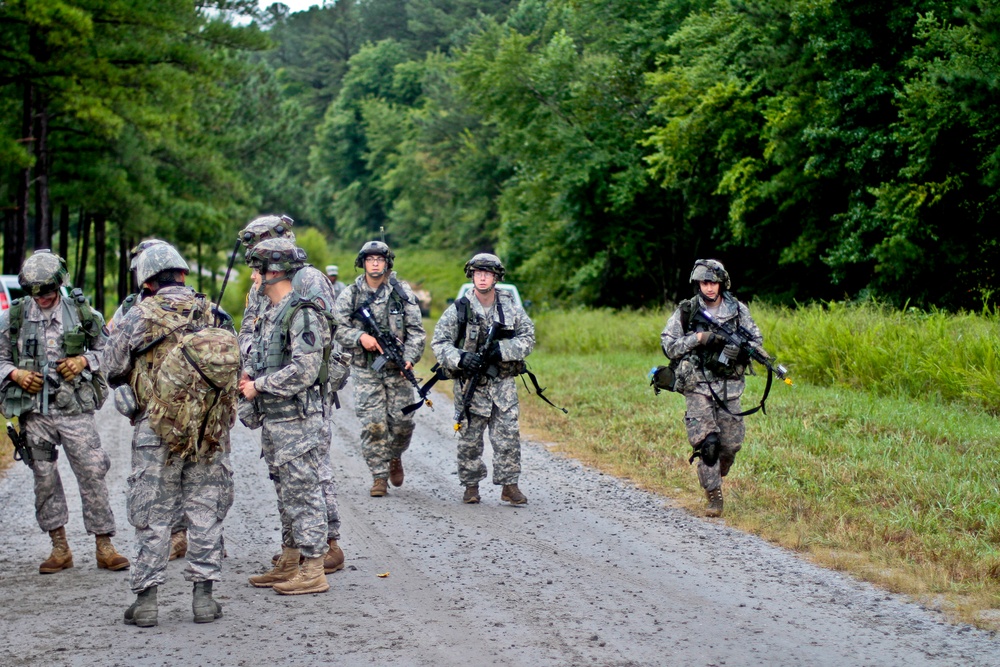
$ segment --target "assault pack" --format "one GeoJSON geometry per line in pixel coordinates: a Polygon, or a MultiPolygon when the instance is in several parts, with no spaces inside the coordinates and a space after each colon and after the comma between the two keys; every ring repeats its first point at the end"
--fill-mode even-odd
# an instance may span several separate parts
{"type": "Polygon", "coordinates": [[[226,435],[235,422],[237,386],[241,358],[235,333],[215,325],[212,306],[203,294],[197,294],[189,301],[177,302],[155,297],[144,299],[135,306],[149,324],[143,344],[134,352],[135,364],[130,382],[135,394],[138,414],[148,409],[150,427],[169,446],[171,453],[190,460],[203,460],[212,456],[225,441],[226,435]]]}

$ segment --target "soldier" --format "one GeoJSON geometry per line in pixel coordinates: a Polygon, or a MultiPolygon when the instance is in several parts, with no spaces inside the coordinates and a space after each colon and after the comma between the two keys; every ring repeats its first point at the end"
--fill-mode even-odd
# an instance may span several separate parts
{"type": "MultiPolygon", "coordinates": [[[[325,573],[329,574],[344,569],[345,554],[339,545],[341,523],[337,501],[336,485],[330,463],[330,443],[327,441],[324,465],[328,468],[322,473],[324,496],[327,504],[328,548],[324,563],[325,573]]],[[[337,297],[332,284],[319,270],[307,263],[292,274],[292,287],[298,295],[313,302],[332,317],[332,309],[337,297]]],[[[254,219],[241,231],[239,237],[248,253],[262,240],[281,238],[295,243],[295,236],[291,229],[293,221],[289,216],[264,215],[254,219]]],[[[253,339],[255,327],[264,310],[269,306],[269,301],[258,289],[251,289],[241,325],[239,338],[245,366],[250,362],[248,351],[253,339]]],[[[327,396],[333,404],[337,387],[328,387],[327,396]]],[[[327,414],[331,422],[335,405],[327,405],[327,414]]],[[[280,553],[271,558],[273,563],[277,563],[280,553]]]]}
{"type": "MultiPolygon", "coordinates": [[[[187,532],[183,517],[183,509],[178,506],[178,515],[175,519],[171,532],[171,546],[168,560],[172,560],[185,556],[187,548],[187,532]]],[[[119,306],[108,323],[109,334],[114,330],[131,308],[144,298],[151,295],[147,289],[140,287],[138,292],[128,295],[119,306]]],[[[126,384],[115,388],[115,406],[122,415],[134,419],[135,399],[131,392],[131,388],[126,384]]],[[[129,253],[130,259],[130,271],[137,285],[140,285],[135,276],[139,255],[150,247],[167,242],[153,238],[144,240],[132,248],[129,253]]]]}
{"type": "Polygon", "coordinates": [[[339,280],[339,266],[330,264],[326,266],[326,274],[330,282],[333,286],[334,292],[338,298],[347,286],[339,280]]]}
{"type": "Polygon", "coordinates": [[[362,451],[373,477],[370,497],[384,497],[388,492],[388,480],[396,487],[403,485],[404,473],[401,457],[409,446],[414,427],[411,414],[402,414],[402,408],[414,402],[414,390],[392,361],[377,370],[371,366],[382,351],[374,336],[356,316],[362,306],[368,307],[383,333],[394,336],[402,343],[406,369],[410,370],[419,360],[423,351],[426,337],[416,299],[408,284],[398,280],[392,268],[394,255],[385,243],[371,240],[360,249],[354,265],[365,272],[345,289],[336,302],[335,319],[338,326],[335,338],[353,357],[356,412],[362,424],[361,442],[362,451]]]}
{"type": "Polygon", "coordinates": [[[149,295],[129,310],[111,336],[105,352],[106,371],[113,386],[130,385],[137,404],[132,445],[133,472],[130,477],[127,504],[130,523],[135,527],[137,548],[129,584],[137,598],[124,614],[125,624],[147,627],[158,625],[157,590],[164,582],[171,543],[169,537],[180,505],[188,527],[185,579],[194,583],[192,605],[195,623],[210,623],[222,616],[222,606],[212,598],[213,583],[220,580],[223,554],[223,521],[233,501],[233,478],[227,431],[216,451],[206,458],[177,460],[170,448],[151,428],[147,413],[160,362],[185,334],[213,325],[219,318],[227,328],[232,329],[231,318],[201,294],[184,285],[189,266],[172,245],[165,243],[149,247],[137,258],[137,279],[149,295]]]}
{"type": "Polygon", "coordinates": [[[74,566],[65,531],[69,513],[57,462],[57,445],[61,445],[76,476],[81,496],[84,525],[88,533],[95,534],[97,568],[112,570],[128,569],[130,561],[117,553],[111,541],[116,529],[105,478],[111,462],[98,437],[94,412],[102,406],[107,392],[101,360],[107,336],[102,316],[88,305],[82,293],[75,289],[70,299],[63,298],[59,289],[66,283],[67,273],[63,259],[47,250],[38,250],[24,262],[19,275],[20,286],[31,296],[17,300],[0,317],[0,391],[3,395],[2,412],[9,417],[17,417],[35,461],[31,466],[34,479],[36,518],[41,529],[48,532],[53,545],[50,556],[38,567],[41,574],[51,574],[74,566]]]}
{"type": "Polygon", "coordinates": [[[262,418],[263,426],[261,437],[262,452],[277,494],[282,530],[282,554],[270,572],[249,578],[250,583],[257,587],[271,587],[279,593],[290,595],[326,592],[329,588],[324,569],[324,559],[328,551],[326,510],[323,485],[329,472],[330,425],[324,414],[328,406],[324,393],[323,365],[331,343],[329,326],[319,307],[298,295],[292,287],[292,275],[305,265],[306,253],[286,239],[271,239],[259,243],[247,253],[247,264],[252,267],[254,286],[268,299],[270,306],[257,320],[250,351],[252,361],[249,373],[245,372],[240,382],[240,391],[262,418]]]}
{"type": "Polygon", "coordinates": [[[689,441],[698,459],[697,475],[707,497],[706,517],[720,517],[723,511],[722,478],[728,474],[744,438],[745,428],[740,411],[740,399],[745,387],[744,374],[750,363],[737,345],[729,345],[727,340],[714,331],[715,327],[696,317],[696,313],[706,309],[715,323],[732,326],[739,325],[751,332],[753,344],[761,346],[762,336],[747,307],[730,293],[730,277],[719,260],[699,260],[695,264],[689,278],[696,296],[682,302],[669,318],[661,335],[662,348],[669,359],[678,360],[675,390],[684,394],[686,403],[685,422],[689,441]],[[721,354],[727,361],[719,361],[721,354]]]}
{"type": "Polygon", "coordinates": [[[459,429],[458,460],[459,482],[465,487],[463,503],[480,503],[479,482],[487,477],[487,468],[482,460],[484,431],[488,428],[494,455],[493,484],[502,485],[501,500],[516,505],[527,504],[527,499],[518,487],[520,464],[519,407],[515,377],[524,370],[524,361],[535,345],[534,325],[526,313],[507,292],[496,290],[495,286],[504,276],[505,270],[499,258],[491,254],[481,252],[465,264],[465,273],[474,283],[474,298],[464,297],[446,308],[434,329],[431,347],[444,372],[456,380],[454,390],[457,421],[467,420],[466,426],[459,429]],[[468,404],[463,403],[473,374],[479,374],[479,382],[468,404]],[[495,323],[495,339],[487,346],[488,332],[495,323]]]}

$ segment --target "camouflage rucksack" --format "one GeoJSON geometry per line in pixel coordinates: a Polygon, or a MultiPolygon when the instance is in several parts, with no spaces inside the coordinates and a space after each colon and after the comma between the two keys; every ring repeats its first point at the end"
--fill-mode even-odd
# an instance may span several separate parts
{"type": "Polygon", "coordinates": [[[150,427],[169,445],[172,453],[180,455],[184,459],[197,461],[209,458],[226,442],[226,435],[236,420],[237,382],[240,365],[240,354],[236,335],[222,328],[210,327],[186,335],[166,355],[160,364],[148,409],[150,427]]]}

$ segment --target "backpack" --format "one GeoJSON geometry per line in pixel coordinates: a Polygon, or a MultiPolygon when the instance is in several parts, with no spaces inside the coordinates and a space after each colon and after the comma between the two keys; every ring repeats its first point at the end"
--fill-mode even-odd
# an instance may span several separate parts
{"type": "Polygon", "coordinates": [[[157,373],[148,409],[150,427],[169,446],[172,453],[180,455],[185,460],[207,460],[225,444],[225,437],[236,421],[237,383],[241,362],[237,338],[232,332],[216,327],[208,327],[196,332],[187,334],[163,357],[157,373]]]}

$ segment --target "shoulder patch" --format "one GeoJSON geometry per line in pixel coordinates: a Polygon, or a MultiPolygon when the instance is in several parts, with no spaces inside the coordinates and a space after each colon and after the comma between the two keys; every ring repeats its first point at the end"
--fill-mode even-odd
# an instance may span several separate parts
{"type": "Polygon", "coordinates": [[[316,341],[315,334],[311,331],[305,331],[302,335],[304,342],[310,347],[315,345],[316,341]]]}

